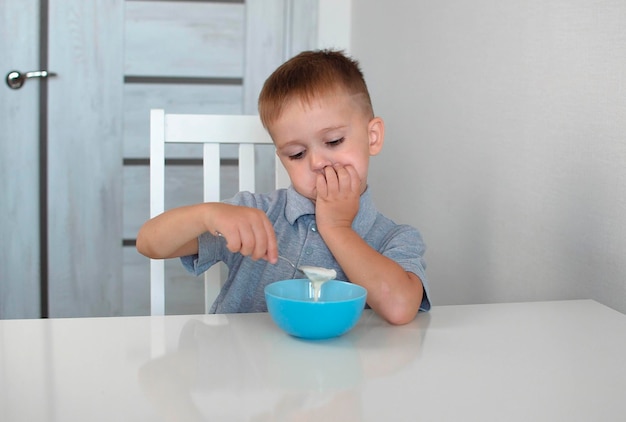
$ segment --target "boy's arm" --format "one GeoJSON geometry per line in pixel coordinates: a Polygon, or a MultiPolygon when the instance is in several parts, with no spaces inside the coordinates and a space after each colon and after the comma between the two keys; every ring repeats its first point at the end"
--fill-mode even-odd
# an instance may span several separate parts
{"type": "Polygon", "coordinates": [[[150,258],[157,259],[173,258],[198,253],[198,236],[207,231],[203,216],[207,204],[198,204],[169,210],[147,221],[140,229],[137,236],[136,247],[140,253],[150,258]]]}
{"type": "Polygon", "coordinates": [[[403,269],[399,264],[370,247],[352,228],[332,228],[324,231],[318,226],[321,235],[349,280],[366,288],[368,292],[367,302],[376,312],[392,324],[404,324],[413,320],[419,310],[423,294],[423,288],[420,278],[416,275],[403,269]]]}
{"type": "Polygon", "coordinates": [[[206,232],[215,233],[220,232],[227,240],[227,248],[232,252],[239,252],[256,260],[262,258],[274,263],[277,261],[277,248],[274,230],[265,213],[259,209],[222,203],[204,203],[171,209],[147,221],[141,228],[138,234],[136,246],[138,251],[149,258],[157,259],[174,258],[198,253],[198,236],[206,232]]]}
{"type": "Polygon", "coordinates": [[[354,167],[337,166],[325,169],[325,174],[318,177],[316,207],[316,222],[320,234],[344,272],[351,281],[368,289],[368,305],[391,324],[404,324],[412,321],[419,310],[423,295],[423,285],[418,276],[403,269],[399,264],[370,247],[352,228],[352,222],[358,212],[360,192],[360,182],[354,167]]]}

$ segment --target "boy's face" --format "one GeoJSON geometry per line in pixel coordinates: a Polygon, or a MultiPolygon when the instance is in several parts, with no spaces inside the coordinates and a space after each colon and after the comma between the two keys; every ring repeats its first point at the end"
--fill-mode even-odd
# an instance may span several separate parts
{"type": "Polygon", "coordinates": [[[269,131],[274,141],[277,155],[286,169],[294,187],[300,194],[314,201],[317,196],[316,182],[318,174],[323,173],[325,167],[339,164],[345,167],[352,166],[359,178],[360,194],[366,189],[369,157],[377,154],[381,150],[384,138],[384,125],[382,119],[369,117],[354,97],[346,94],[325,95],[308,104],[298,100],[292,100],[284,107],[281,115],[269,127],[269,131]]]}

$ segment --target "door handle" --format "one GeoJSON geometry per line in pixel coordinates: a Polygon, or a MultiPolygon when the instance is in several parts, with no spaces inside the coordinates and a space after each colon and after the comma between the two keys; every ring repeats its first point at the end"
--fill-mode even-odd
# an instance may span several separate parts
{"type": "Polygon", "coordinates": [[[47,70],[40,70],[38,71],[32,71],[24,73],[17,71],[12,71],[7,74],[6,78],[6,82],[8,86],[12,89],[18,89],[22,87],[27,79],[36,78],[46,78],[56,76],[56,73],[45,71],[47,70]]]}

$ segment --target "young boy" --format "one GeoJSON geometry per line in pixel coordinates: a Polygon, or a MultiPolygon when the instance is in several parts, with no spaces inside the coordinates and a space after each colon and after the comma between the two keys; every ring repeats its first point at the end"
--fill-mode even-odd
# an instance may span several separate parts
{"type": "Polygon", "coordinates": [[[260,118],[274,141],[277,155],[286,169],[292,186],[266,194],[239,193],[232,199],[218,203],[205,203],[172,209],[146,222],[137,236],[137,250],[146,256],[158,259],[180,257],[187,270],[199,275],[220,260],[229,267],[229,276],[211,309],[211,313],[265,312],[264,286],[274,281],[296,277],[295,270],[277,256],[284,256],[297,265],[309,265],[336,269],[338,280],[346,280],[365,287],[368,292],[367,302],[372,309],[392,324],[410,323],[420,309],[428,310],[430,305],[425,284],[424,244],[418,231],[409,226],[396,224],[376,211],[367,184],[369,157],[381,152],[384,139],[383,119],[374,116],[369,94],[358,63],[340,52],[324,50],[301,53],[280,66],[266,81],[259,97],[260,118]]]}

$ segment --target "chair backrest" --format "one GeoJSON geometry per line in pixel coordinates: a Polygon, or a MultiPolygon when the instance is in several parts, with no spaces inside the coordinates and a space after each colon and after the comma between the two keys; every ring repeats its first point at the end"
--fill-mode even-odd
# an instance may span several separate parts
{"type": "MultiPolygon", "coordinates": [[[[220,144],[238,144],[239,190],[255,192],[255,144],[272,144],[272,140],[257,115],[166,114],[163,109],[152,109],[150,116],[150,217],[155,217],[163,212],[165,204],[165,143],[188,144],[203,144],[203,194],[204,202],[216,202],[220,200],[220,144]]],[[[165,266],[163,260],[151,260],[150,275],[151,315],[165,315],[165,266]]],[[[208,311],[214,297],[210,297],[211,285],[220,282],[221,276],[220,266],[215,265],[205,273],[205,312],[208,311]]],[[[284,169],[279,160],[275,159],[275,173],[276,187],[286,187],[290,183],[284,169]]]]}

